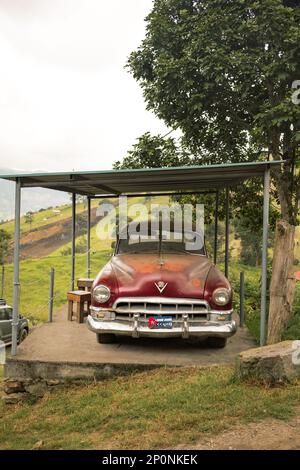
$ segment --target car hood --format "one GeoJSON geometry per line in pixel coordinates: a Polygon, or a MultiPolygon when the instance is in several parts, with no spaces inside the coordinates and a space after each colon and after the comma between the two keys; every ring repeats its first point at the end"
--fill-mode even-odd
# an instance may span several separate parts
{"type": "Polygon", "coordinates": [[[118,287],[118,292],[120,297],[129,296],[154,296],[196,298],[203,298],[206,280],[211,267],[213,266],[206,256],[187,254],[169,254],[165,253],[161,256],[158,254],[126,254],[114,256],[110,262],[118,287]],[[166,284],[160,291],[157,285],[160,281],[166,284]]]}

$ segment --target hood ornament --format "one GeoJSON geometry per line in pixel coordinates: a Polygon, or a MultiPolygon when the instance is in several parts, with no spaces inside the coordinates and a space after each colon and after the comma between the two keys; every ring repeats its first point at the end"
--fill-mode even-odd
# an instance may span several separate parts
{"type": "Polygon", "coordinates": [[[161,294],[162,294],[164,290],[168,284],[169,283],[165,283],[164,281],[160,281],[156,283],[155,281],[155,286],[156,286],[160,293],[161,294]]]}

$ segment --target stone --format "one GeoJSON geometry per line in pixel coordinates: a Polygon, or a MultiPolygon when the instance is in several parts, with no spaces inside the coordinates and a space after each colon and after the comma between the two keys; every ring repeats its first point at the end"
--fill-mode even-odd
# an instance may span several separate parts
{"type": "Polygon", "coordinates": [[[22,402],[26,399],[27,395],[28,394],[22,393],[11,393],[11,394],[3,396],[2,399],[6,405],[12,405],[17,404],[22,402]]]}
{"type": "Polygon", "coordinates": [[[256,380],[273,385],[292,381],[300,377],[300,341],[285,341],[276,344],[252,349],[240,353],[237,358],[235,376],[241,380],[256,380]]]}
{"type": "Polygon", "coordinates": [[[61,384],[61,381],[56,379],[52,379],[50,380],[46,380],[47,385],[50,386],[55,386],[61,384]]]}
{"type": "Polygon", "coordinates": [[[42,382],[37,382],[25,386],[25,390],[31,395],[37,398],[42,398],[45,394],[47,391],[47,387],[46,383],[42,382]]]}
{"type": "Polygon", "coordinates": [[[6,380],[4,383],[3,389],[6,394],[11,394],[16,393],[25,392],[25,391],[23,383],[17,380],[6,380]]]}

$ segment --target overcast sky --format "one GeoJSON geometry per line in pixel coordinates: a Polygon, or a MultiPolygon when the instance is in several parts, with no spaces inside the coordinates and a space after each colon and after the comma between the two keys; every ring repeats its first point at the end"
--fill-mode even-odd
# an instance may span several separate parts
{"type": "Polygon", "coordinates": [[[0,0],[0,169],[7,168],[33,170],[109,169],[114,161],[122,158],[138,136],[147,131],[164,133],[168,130],[155,116],[145,110],[145,105],[139,86],[124,67],[129,53],[139,45],[144,36],[145,28],[144,18],[151,9],[152,0],[116,0],[112,2],[103,0],[0,0]]]}

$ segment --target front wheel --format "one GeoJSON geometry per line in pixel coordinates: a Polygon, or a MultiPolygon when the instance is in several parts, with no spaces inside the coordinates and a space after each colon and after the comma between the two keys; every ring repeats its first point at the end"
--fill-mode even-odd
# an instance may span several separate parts
{"type": "Polygon", "coordinates": [[[227,338],[219,337],[210,337],[207,339],[207,343],[209,347],[216,348],[223,348],[225,347],[227,342],[227,338]]]}
{"type": "Polygon", "coordinates": [[[115,341],[115,336],[114,334],[106,333],[107,334],[101,333],[97,333],[97,342],[101,344],[107,344],[114,343],[115,341]]]}
{"type": "Polygon", "coordinates": [[[19,343],[23,342],[26,338],[28,335],[28,331],[25,329],[23,329],[20,334],[19,341],[19,343]]]}

